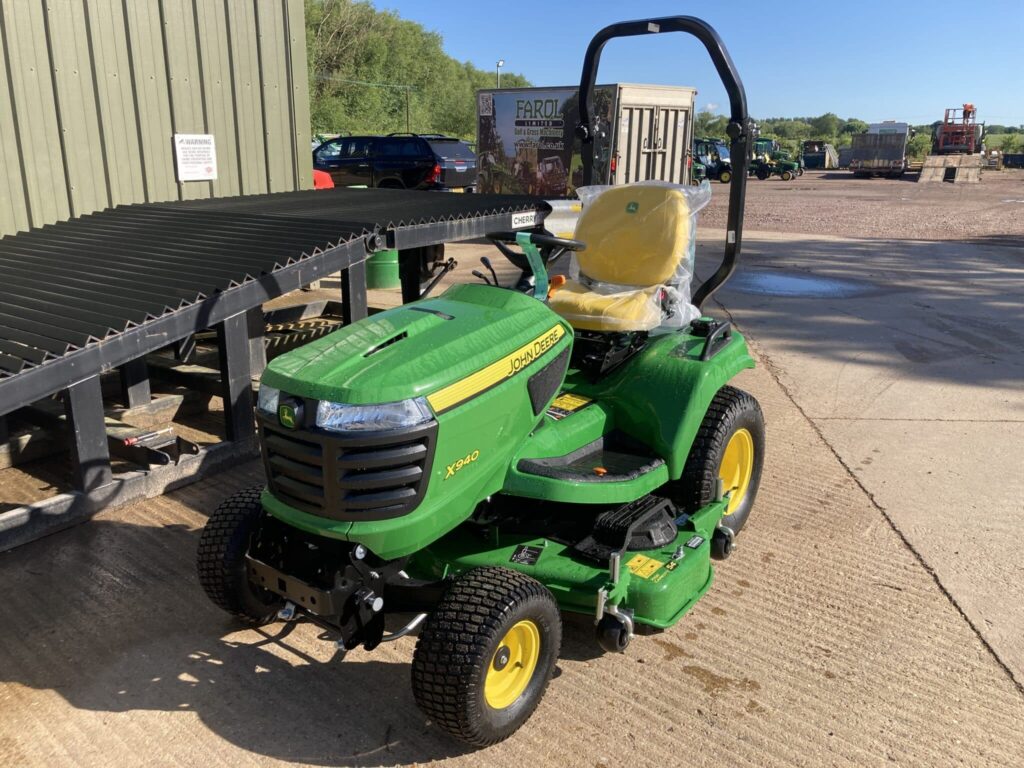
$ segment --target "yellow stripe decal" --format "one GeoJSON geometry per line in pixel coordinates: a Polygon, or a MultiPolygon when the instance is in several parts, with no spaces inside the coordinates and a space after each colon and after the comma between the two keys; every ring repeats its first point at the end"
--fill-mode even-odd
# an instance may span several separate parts
{"type": "Polygon", "coordinates": [[[558,342],[566,334],[563,326],[558,324],[532,341],[524,345],[508,355],[480,370],[428,396],[427,400],[436,413],[443,412],[518,373],[538,359],[558,342]]]}

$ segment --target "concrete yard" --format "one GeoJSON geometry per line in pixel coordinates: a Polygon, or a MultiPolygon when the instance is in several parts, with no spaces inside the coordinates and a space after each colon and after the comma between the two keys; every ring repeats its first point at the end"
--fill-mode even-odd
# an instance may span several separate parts
{"type": "Polygon", "coordinates": [[[802,412],[927,567],[1018,682],[1024,684],[1024,561],[1017,546],[1024,529],[1024,249],[958,242],[852,240],[790,235],[754,235],[748,243],[743,270],[718,297],[742,328],[751,328],[762,356],[802,412]]]}
{"type": "MultiPolygon", "coordinates": [[[[747,237],[741,269],[709,312],[731,316],[751,341],[760,365],[736,382],[760,399],[768,425],[768,454],[757,505],[734,556],[719,566],[713,589],[674,630],[635,640],[624,655],[599,655],[588,618],[569,619],[558,672],[534,717],[512,739],[482,752],[466,751],[429,723],[415,706],[409,684],[413,638],[338,660],[313,624],[274,624],[259,631],[241,630],[205,600],[193,571],[196,542],[207,513],[233,490],[261,483],[261,468],[253,461],[163,497],[103,512],[90,522],[0,556],[0,766],[108,766],[389,765],[588,766],[1007,766],[1020,764],[1024,753],[1024,564],[1014,545],[1024,536],[1024,257],[1015,209],[1008,202],[989,223],[985,245],[972,230],[945,242],[916,240],[879,228],[880,239],[854,239],[838,224],[814,234],[780,234],[759,223],[747,237]]],[[[976,188],[995,199],[1024,199],[1024,177],[997,176],[995,193],[985,180],[976,188]]],[[[749,208],[768,211],[784,181],[750,182],[749,208]]],[[[698,265],[708,269],[718,253],[713,227],[703,222],[698,265]]],[[[837,180],[837,197],[821,196],[811,214],[826,223],[849,189],[837,180]]],[[[450,247],[466,276],[485,246],[450,247]]],[[[715,207],[728,187],[717,185],[715,207]]]]}

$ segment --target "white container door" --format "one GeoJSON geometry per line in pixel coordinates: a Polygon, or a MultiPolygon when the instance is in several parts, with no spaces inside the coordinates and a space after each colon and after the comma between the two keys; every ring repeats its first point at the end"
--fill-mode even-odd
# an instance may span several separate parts
{"type": "Polygon", "coordinates": [[[631,105],[621,105],[619,114],[618,139],[616,147],[616,169],[612,183],[619,184],[654,179],[686,184],[689,179],[687,149],[689,138],[687,129],[689,112],[686,108],[631,105]]]}

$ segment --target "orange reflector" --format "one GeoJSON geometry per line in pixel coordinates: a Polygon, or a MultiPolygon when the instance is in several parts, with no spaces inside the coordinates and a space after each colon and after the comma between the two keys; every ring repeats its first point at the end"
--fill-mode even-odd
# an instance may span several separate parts
{"type": "Polygon", "coordinates": [[[593,470],[595,474],[599,476],[603,476],[607,474],[608,470],[603,467],[594,467],[593,470]]]}
{"type": "Polygon", "coordinates": [[[567,281],[565,275],[554,275],[549,278],[548,298],[550,298],[553,293],[565,285],[567,281]]]}

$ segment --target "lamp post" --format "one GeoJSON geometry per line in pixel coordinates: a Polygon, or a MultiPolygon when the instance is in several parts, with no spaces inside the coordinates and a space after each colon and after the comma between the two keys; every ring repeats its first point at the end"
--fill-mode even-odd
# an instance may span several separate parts
{"type": "Polygon", "coordinates": [[[496,87],[500,89],[500,71],[505,63],[503,59],[499,59],[496,63],[496,87]]]}

